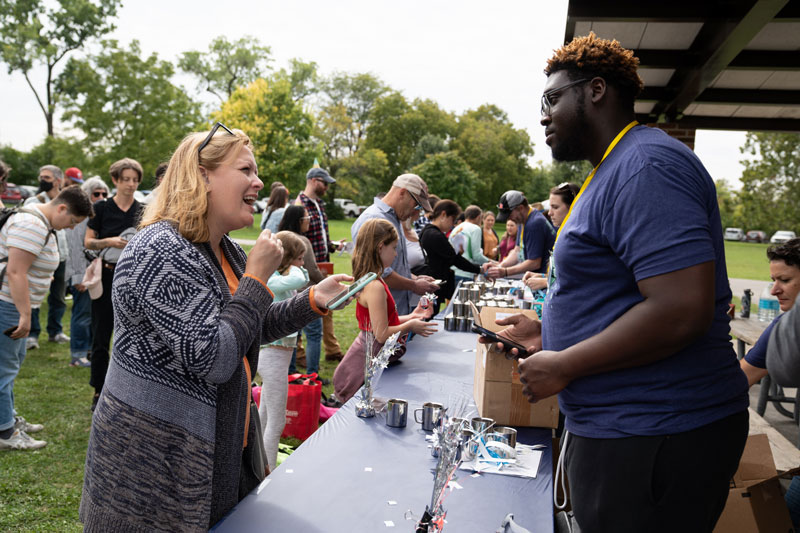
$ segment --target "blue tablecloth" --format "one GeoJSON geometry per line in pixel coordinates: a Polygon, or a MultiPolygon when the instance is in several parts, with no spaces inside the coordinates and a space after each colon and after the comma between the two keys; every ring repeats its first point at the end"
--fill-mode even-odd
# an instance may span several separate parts
{"type": "MultiPolygon", "coordinates": [[[[413,410],[426,401],[445,403],[459,395],[472,396],[476,334],[447,332],[441,330],[429,338],[413,338],[401,363],[385,370],[376,392],[377,397],[408,399],[410,411],[407,428],[392,428],[385,425],[385,412],[368,420],[354,416],[355,397],[347,403],[302,445],[255,490],[237,505],[213,530],[219,532],[341,532],[414,531],[414,522],[403,518],[408,509],[419,517],[431,499],[435,463],[420,425],[413,422],[413,410]],[[387,527],[389,520],[395,527],[387,527]]],[[[518,523],[536,533],[552,533],[552,468],[550,430],[521,427],[518,438],[521,443],[547,445],[536,480],[493,475],[471,477],[469,472],[459,470],[457,482],[464,488],[449,492],[444,504],[447,513],[445,533],[487,533],[495,531],[507,513],[513,513],[518,523]]]]}

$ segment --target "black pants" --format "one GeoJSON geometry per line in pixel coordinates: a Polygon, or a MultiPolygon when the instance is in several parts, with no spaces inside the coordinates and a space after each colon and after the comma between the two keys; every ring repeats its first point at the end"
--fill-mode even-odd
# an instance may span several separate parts
{"type": "Polygon", "coordinates": [[[114,316],[111,293],[114,270],[107,268],[104,263],[102,270],[102,279],[103,293],[101,297],[92,301],[92,332],[91,367],[90,385],[95,388],[96,393],[100,393],[103,387],[110,359],[109,352],[114,323],[114,316]]]}
{"type": "Polygon", "coordinates": [[[662,436],[613,439],[595,439],[569,435],[566,454],[566,467],[573,511],[582,533],[621,533],[696,532],[711,533],[725,505],[730,481],[738,467],[748,433],[749,414],[746,410],[705,426],[684,433],[662,436]]]}

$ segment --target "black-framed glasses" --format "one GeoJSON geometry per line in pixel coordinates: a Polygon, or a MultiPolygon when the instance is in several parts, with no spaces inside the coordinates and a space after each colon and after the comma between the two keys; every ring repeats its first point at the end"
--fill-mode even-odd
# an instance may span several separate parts
{"type": "Polygon", "coordinates": [[[425,209],[417,198],[412,192],[407,190],[408,194],[410,195],[417,205],[415,206],[415,210],[422,211],[425,209]]]}
{"type": "Polygon", "coordinates": [[[236,135],[230,129],[220,122],[216,122],[205,139],[201,144],[198,149],[198,156],[202,150],[208,145],[219,128],[222,128],[231,135],[236,135]]]}
{"type": "Polygon", "coordinates": [[[94,191],[93,193],[92,191],[92,196],[98,198],[102,196],[103,198],[107,198],[108,196],[108,192],[104,191],[94,191]]]}
{"type": "Polygon", "coordinates": [[[541,116],[549,116],[552,110],[553,103],[549,100],[551,96],[566,89],[591,80],[588,78],[578,80],[574,81],[554,89],[544,92],[541,98],[541,116]]]}

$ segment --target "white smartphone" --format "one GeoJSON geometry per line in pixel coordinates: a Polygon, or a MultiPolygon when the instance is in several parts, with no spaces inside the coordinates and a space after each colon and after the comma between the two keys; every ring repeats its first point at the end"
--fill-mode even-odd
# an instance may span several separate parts
{"type": "Polygon", "coordinates": [[[377,278],[377,274],[373,272],[370,272],[359,279],[330,300],[327,303],[326,307],[331,310],[338,310],[344,307],[348,300],[363,289],[370,282],[377,278]]]}

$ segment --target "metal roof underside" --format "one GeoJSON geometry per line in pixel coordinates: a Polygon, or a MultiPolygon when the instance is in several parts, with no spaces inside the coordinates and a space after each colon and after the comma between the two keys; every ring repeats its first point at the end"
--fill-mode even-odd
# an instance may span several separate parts
{"type": "Polygon", "coordinates": [[[645,83],[645,89],[636,102],[635,111],[640,122],[676,122],[689,128],[706,129],[780,131],[800,131],[800,0],[674,0],[669,2],[570,0],[565,35],[565,43],[594,31],[599,37],[616,39],[640,59],[640,75],[645,83]]]}

